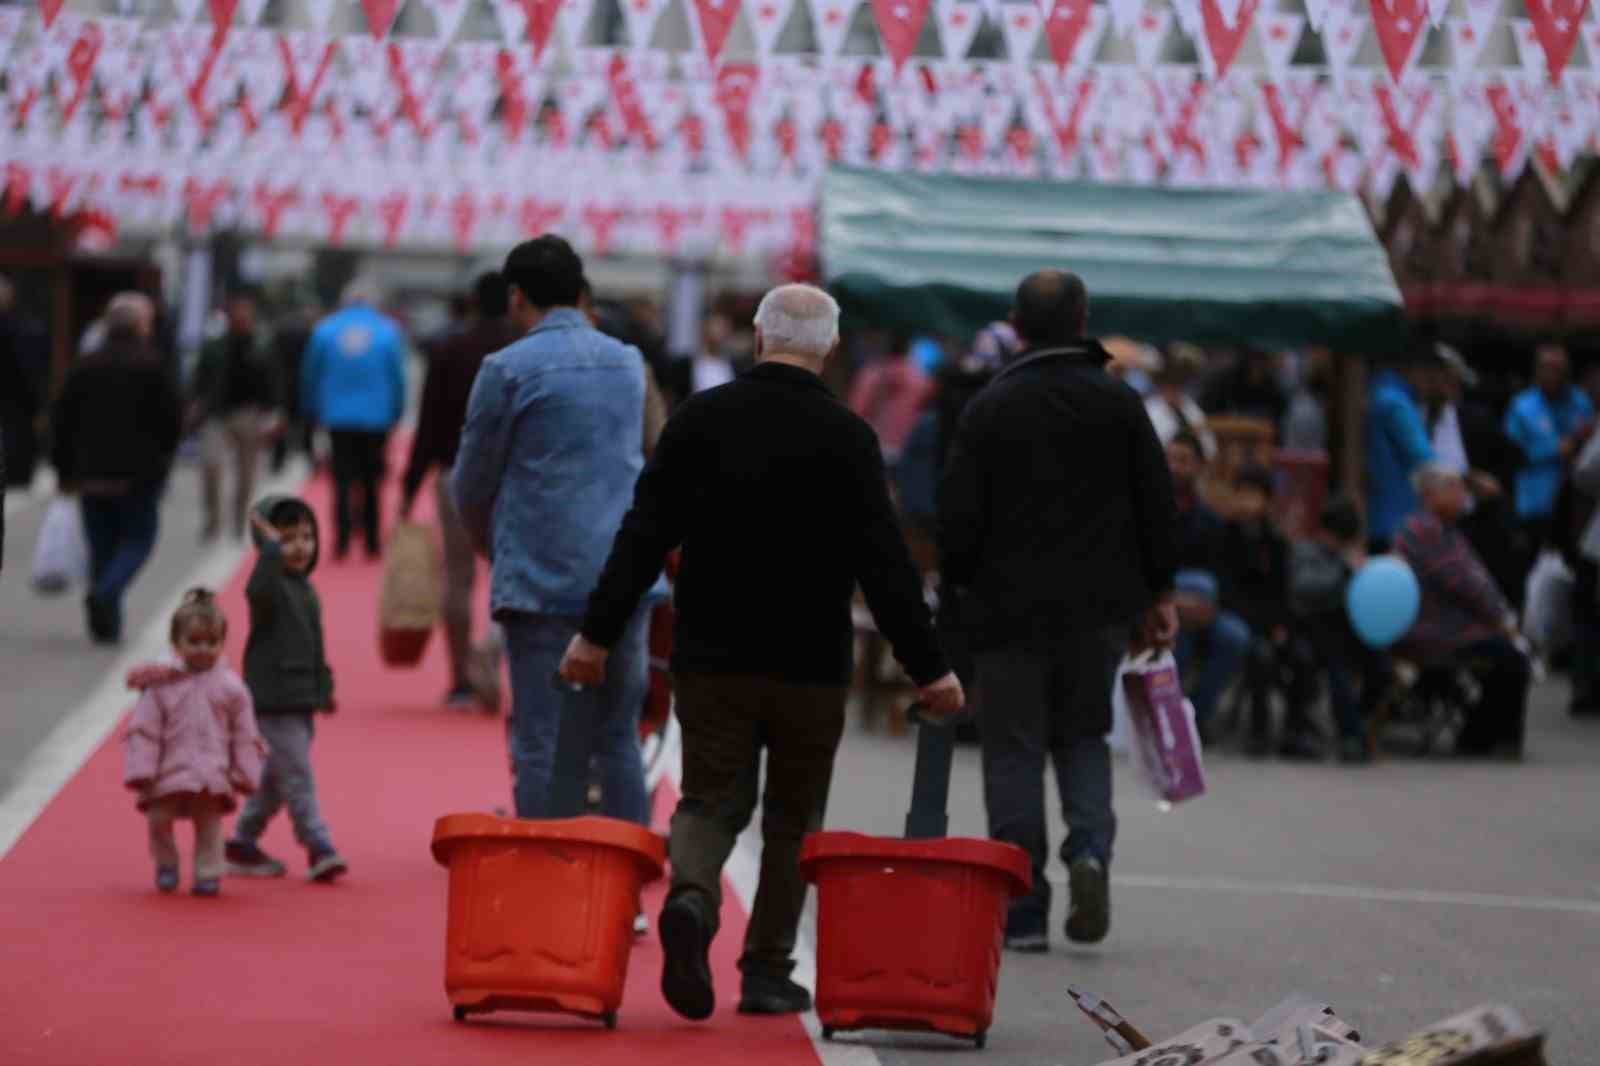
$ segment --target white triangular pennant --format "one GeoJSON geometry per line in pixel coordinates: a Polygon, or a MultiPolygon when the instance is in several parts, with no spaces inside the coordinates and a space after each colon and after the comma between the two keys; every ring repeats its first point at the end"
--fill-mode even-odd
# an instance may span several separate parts
{"type": "Polygon", "coordinates": [[[779,37],[789,21],[792,12],[794,0],[750,0],[745,7],[745,15],[749,21],[758,54],[764,59],[770,57],[774,51],[779,37]]]}
{"type": "Polygon", "coordinates": [[[1462,0],[1467,19],[1474,28],[1480,39],[1487,39],[1502,7],[1502,0],[1462,0]]]}
{"type": "MultiPolygon", "coordinates": [[[[1127,37],[1131,33],[1136,32],[1136,25],[1146,9],[1145,0],[1108,0],[1107,6],[1109,11],[1112,26],[1119,36],[1127,37]]],[[[1159,4],[1154,10],[1163,10],[1159,4]]]]}
{"type": "Polygon", "coordinates": [[[312,28],[319,32],[327,32],[333,13],[337,6],[339,0],[306,0],[312,28]]]}
{"type": "Polygon", "coordinates": [[[1450,43],[1450,60],[1452,69],[1463,72],[1476,68],[1485,43],[1485,36],[1479,32],[1470,19],[1461,17],[1454,17],[1446,20],[1445,31],[1450,43]]]}
{"type": "Polygon", "coordinates": [[[1329,8],[1328,0],[1305,0],[1306,15],[1313,30],[1320,33],[1326,19],[1329,8]]]}
{"type": "Polygon", "coordinates": [[[1511,18],[1507,20],[1511,27],[1522,69],[1526,74],[1547,77],[1548,67],[1547,57],[1535,25],[1529,18],[1511,18]]]}
{"type": "Polygon", "coordinates": [[[1434,27],[1441,26],[1450,8],[1451,0],[1427,0],[1428,12],[1430,21],[1434,27]]]}
{"type": "Polygon", "coordinates": [[[445,42],[453,40],[470,4],[470,0],[423,0],[424,5],[434,20],[436,28],[435,39],[445,42]]]}
{"type": "Polygon", "coordinates": [[[1012,63],[1025,66],[1032,63],[1041,32],[1043,21],[1040,9],[1030,5],[1013,4],[1004,6],[1002,27],[1007,46],[1007,53],[1012,63]]]}
{"type": "Polygon", "coordinates": [[[813,30],[820,54],[830,60],[838,56],[851,26],[860,0],[808,0],[813,30]]]}
{"type": "Polygon", "coordinates": [[[1281,75],[1288,69],[1304,29],[1305,18],[1299,15],[1275,12],[1258,14],[1255,23],[1257,33],[1268,69],[1275,75],[1281,75]]]}
{"type": "Polygon", "coordinates": [[[557,27],[570,52],[575,51],[584,45],[586,40],[595,0],[565,0],[560,9],[557,20],[557,27]]]}
{"type": "MultiPolygon", "coordinates": [[[[672,0],[621,0],[621,7],[627,23],[629,40],[635,49],[644,49],[650,46],[655,28],[661,16],[672,0]]],[[[769,4],[773,0],[760,0],[769,4]]]]}
{"type": "Polygon", "coordinates": [[[938,20],[941,45],[944,56],[953,61],[965,58],[983,21],[982,7],[974,0],[939,0],[934,11],[938,20]]]}
{"type": "Polygon", "coordinates": [[[1153,8],[1140,15],[1133,29],[1133,40],[1137,65],[1149,69],[1159,61],[1162,48],[1170,32],[1174,17],[1169,8],[1153,8]]]}
{"type": "Polygon", "coordinates": [[[1335,80],[1340,80],[1346,77],[1366,35],[1370,19],[1365,16],[1349,15],[1327,25],[1322,35],[1322,41],[1328,65],[1335,80]]]}

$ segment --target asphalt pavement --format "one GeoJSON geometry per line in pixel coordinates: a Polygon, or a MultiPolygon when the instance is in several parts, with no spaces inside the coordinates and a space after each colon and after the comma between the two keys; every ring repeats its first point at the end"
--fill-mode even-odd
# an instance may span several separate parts
{"type": "MultiPolygon", "coordinates": [[[[1058,884],[1050,955],[1004,957],[997,1018],[984,1060],[998,1064],[1094,1064],[1112,1056],[1095,1028],[1073,1008],[1065,990],[1072,984],[1102,995],[1151,1036],[1170,1034],[1212,1016],[1250,1020],[1295,989],[1326,999],[1374,1045],[1486,1000],[1507,1001],[1549,1032],[1551,1064],[1579,1066],[1600,1057],[1600,759],[1600,722],[1568,719],[1565,684],[1557,679],[1535,690],[1526,761],[1519,765],[1396,759],[1365,768],[1250,761],[1225,754],[1208,758],[1209,794],[1167,812],[1141,793],[1124,765],[1117,772],[1119,835],[1113,870],[1113,929],[1105,944],[1071,949],[1059,938],[1067,891],[1058,884]]],[[[43,505],[39,499],[10,507],[6,564],[0,576],[0,797],[50,733],[118,667],[118,653],[89,645],[77,597],[41,600],[27,587],[27,565],[43,505]]],[[[852,727],[839,758],[828,825],[887,835],[901,833],[910,789],[914,735],[896,738],[852,727]]],[[[167,493],[160,546],[129,600],[129,634],[155,622],[199,566],[230,549],[202,548],[195,472],[181,467],[167,493]]],[[[943,1062],[973,1054],[969,1046],[939,1038],[875,1033],[841,1038],[841,1049],[866,1046],[885,1065],[943,1062]]],[[[982,836],[984,823],[976,750],[962,748],[951,789],[951,832],[982,836]]]]}

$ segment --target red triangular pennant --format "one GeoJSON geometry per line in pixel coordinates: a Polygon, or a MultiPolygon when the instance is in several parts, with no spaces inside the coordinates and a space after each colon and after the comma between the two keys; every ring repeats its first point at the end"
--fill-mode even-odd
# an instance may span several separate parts
{"type": "Polygon", "coordinates": [[[1372,18],[1386,66],[1393,80],[1398,82],[1415,61],[1428,23],[1426,0],[1378,0],[1370,5],[1372,18]]]}
{"type": "Polygon", "coordinates": [[[914,50],[929,11],[929,0],[872,0],[872,8],[884,51],[892,60],[897,72],[914,50]]]}
{"type": "Polygon", "coordinates": [[[1203,28],[1202,55],[1206,58],[1212,77],[1219,78],[1227,73],[1253,23],[1260,0],[1245,0],[1240,4],[1237,17],[1230,27],[1216,0],[1202,0],[1201,9],[1203,28]]]}
{"type": "MultiPolygon", "coordinates": [[[[1532,23],[1546,57],[1548,74],[1552,83],[1559,84],[1562,72],[1570,59],[1573,48],[1581,28],[1582,20],[1591,0],[1525,0],[1527,14],[1532,23]]],[[[1591,56],[1591,62],[1600,61],[1591,56]]]]}
{"type": "Polygon", "coordinates": [[[1050,53],[1059,69],[1064,69],[1071,60],[1078,43],[1089,23],[1091,5],[1088,0],[1056,0],[1053,7],[1044,21],[1044,32],[1050,53]]]}
{"type": "Polygon", "coordinates": [[[693,0],[693,6],[698,18],[702,42],[708,61],[716,63],[739,11],[738,0],[693,0]]]}
{"type": "Polygon", "coordinates": [[[39,8],[42,22],[45,28],[50,28],[63,6],[65,0],[39,0],[39,8]]]}

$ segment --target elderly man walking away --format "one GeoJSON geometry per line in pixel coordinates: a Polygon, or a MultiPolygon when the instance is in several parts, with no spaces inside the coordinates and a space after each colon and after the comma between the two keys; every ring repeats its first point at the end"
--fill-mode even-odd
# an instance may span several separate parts
{"type": "Polygon", "coordinates": [[[375,284],[359,277],[345,288],[341,309],[324,319],[312,333],[301,372],[303,410],[308,421],[327,428],[331,437],[336,521],[335,560],[342,560],[348,551],[354,520],[353,493],[357,488],[368,557],[376,559],[380,553],[380,486],[385,470],[385,453],[388,435],[403,414],[406,396],[405,363],[406,344],[399,325],[378,310],[379,294],[375,284]]]}
{"type": "Polygon", "coordinates": [[[961,686],[942,660],[923,593],[889,500],[883,462],[874,430],[835,399],[818,375],[838,344],[838,306],[825,292],[806,286],[783,286],[765,296],[755,318],[758,364],[738,380],[691,397],[672,417],[641,480],[581,627],[562,663],[563,678],[592,686],[608,675],[641,594],[657,580],[668,552],[681,546],[673,668],[683,741],[683,796],[671,825],[672,887],[658,926],[666,955],[661,990],[675,1011],[696,1021],[710,1016],[716,1004],[707,955],[720,915],[722,868],[755,808],[761,752],[767,756],[759,885],[741,959],[741,1012],[773,1014],[809,1010],[811,994],[788,977],[806,889],[797,865],[802,836],[821,827],[840,735],[852,662],[851,598],[856,584],[933,714],[952,714],[964,704],[961,686]]]}
{"type": "Polygon", "coordinates": [[[1033,893],[1011,905],[1005,941],[1013,950],[1047,951],[1050,891],[1043,783],[1046,756],[1052,757],[1069,835],[1061,850],[1070,872],[1071,908],[1065,931],[1074,942],[1098,942],[1109,930],[1108,872],[1115,832],[1108,733],[1114,672],[1131,633],[1138,644],[1169,645],[1177,633],[1172,595],[1178,555],[1173,487],[1162,448],[1138,395],[1105,371],[1108,355],[1097,342],[1083,338],[1089,302],[1083,282],[1073,274],[1048,269],[1026,277],[1017,290],[1013,321],[1028,350],[971,403],[962,420],[941,493],[943,578],[958,594],[976,664],[976,701],[981,719],[985,796],[991,837],[1023,847],[1033,859],[1033,893]]]}
{"type": "Polygon", "coordinates": [[[232,507],[228,512],[230,533],[238,540],[244,537],[248,512],[255,495],[255,485],[261,453],[281,422],[282,393],[279,369],[258,327],[256,298],[250,290],[242,289],[230,293],[225,304],[227,332],[203,346],[191,389],[191,420],[202,425],[202,490],[204,510],[203,540],[213,540],[221,529],[224,466],[231,453],[236,471],[232,507]]]}
{"type": "Polygon", "coordinates": [[[584,280],[582,260],[562,238],[547,235],[515,247],[505,262],[512,326],[521,339],[483,361],[472,389],[452,480],[458,512],[474,541],[491,559],[491,610],[504,629],[512,690],[511,740],[516,812],[522,818],[575,815],[581,807],[592,756],[598,763],[604,813],[646,825],[649,811],[637,730],[648,682],[647,610],[631,608],[612,634],[616,660],[606,681],[577,691],[552,680],[600,576],[610,538],[619,527],[641,469],[646,367],[639,352],[593,329],[578,307],[584,280]],[[556,759],[563,730],[576,740],[556,759]]]}
{"type": "Polygon", "coordinates": [[[84,529],[91,559],[91,588],[85,603],[89,633],[96,643],[115,644],[122,638],[124,592],[152,553],[159,530],[159,505],[181,433],[181,402],[174,382],[151,345],[155,309],[148,296],[127,291],[112,298],[105,315],[106,337],[102,346],[79,361],[68,375],[53,415],[53,459],[63,490],[80,494],[84,529]]]}

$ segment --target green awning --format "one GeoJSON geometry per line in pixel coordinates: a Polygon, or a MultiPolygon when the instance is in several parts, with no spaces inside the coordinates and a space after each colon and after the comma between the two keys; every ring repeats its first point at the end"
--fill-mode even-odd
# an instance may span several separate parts
{"type": "Polygon", "coordinates": [[[851,323],[910,329],[963,338],[1008,312],[1016,285],[1028,273],[1043,266],[1070,269],[1085,278],[1091,297],[1090,332],[1097,336],[1125,335],[1153,343],[1183,340],[1280,348],[1317,343],[1354,354],[1382,354],[1402,343],[1401,297],[1385,254],[1357,197],[1341,192],[1166,188],[999,180],[832,168],[824,180],[820,209],[820,249],[826,278],[851,323]]]}

